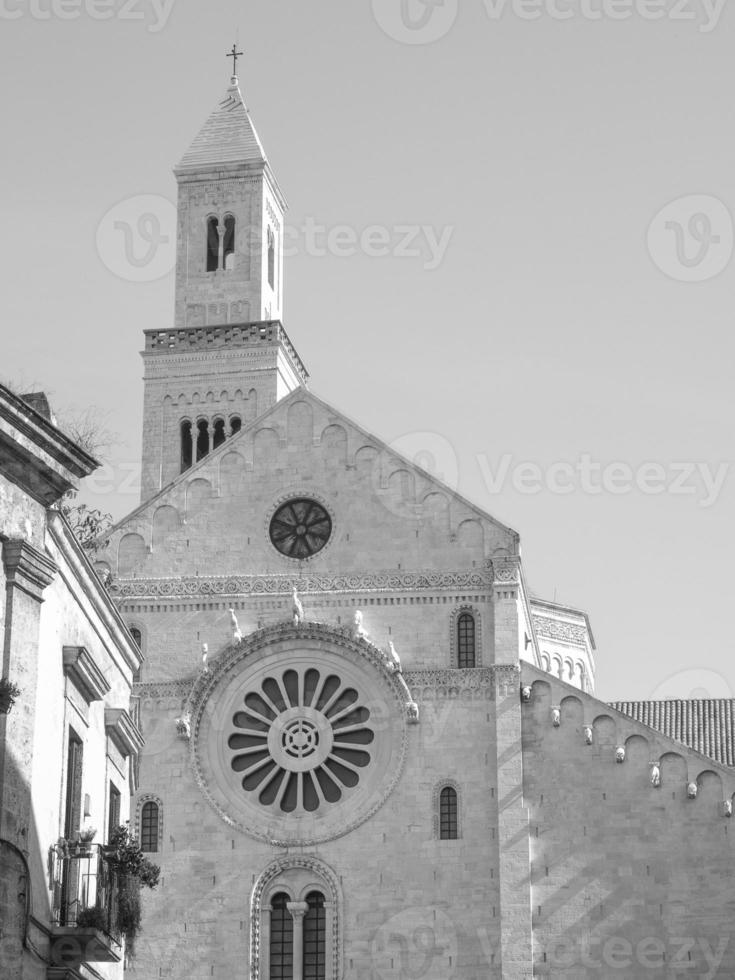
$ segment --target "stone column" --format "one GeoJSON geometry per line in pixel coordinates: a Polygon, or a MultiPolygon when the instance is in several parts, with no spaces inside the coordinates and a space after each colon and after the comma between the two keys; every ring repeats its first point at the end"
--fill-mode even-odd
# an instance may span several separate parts
{"type": "Polygon", "coordinates": [[[262,978],[266,978],[270,976],[270,950],[271,928],[271,920],[272,906],[269,904],[262,905],[259,913],[260,917],[259,942],[258,953],[258,976],[262,978]]]}
{"type": "Polygon", "coordinates": [[[303,920],[304,916],[308,910],[308,904],[305,902],[289,902],[286,907],[292,916],[294,925],[293,932],[293,980],[303,980],[303,920]]]}
{"type": "Polygon", "coordinates": [[[499,558],[493,561],[493,591],[495,634],[495,675],[497,774],[499,908],[501,968],[504,980],[527,980],[533,973],[532,917],[531,907],[529,815],[523,799],[523,773],[520,684],[520,664],[522,583],[519,557],[499,558]]]}

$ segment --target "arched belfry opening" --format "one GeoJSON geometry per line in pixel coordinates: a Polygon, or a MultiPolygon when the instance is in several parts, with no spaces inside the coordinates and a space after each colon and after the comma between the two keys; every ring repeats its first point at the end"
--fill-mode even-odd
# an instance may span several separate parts
{"type": "Polygon", "coordinates": [[[219,253],[219,243],[220,239],[219,230],[219,222],[217,216],[210,216],[207,221],[206,230],[206,269],[208,273],[218,269],[219,253]]]}

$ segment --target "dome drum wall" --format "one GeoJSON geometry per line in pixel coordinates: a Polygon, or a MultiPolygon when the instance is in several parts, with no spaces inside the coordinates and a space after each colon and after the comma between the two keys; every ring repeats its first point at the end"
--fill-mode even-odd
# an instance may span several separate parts
{"type": "Polygon", "coordinates": [[[196,778],[206,799],[227,824],[260,840],[282,845],[313,844],[342,836],[361,824],[384,803],[403,771],[407,741],[405,688],[391,671],[382,652],[367,641],[354,639],[345,631],[319,624],[283,625],[262,630],[230,649],[194,696],[192,752],[196,778]]]}

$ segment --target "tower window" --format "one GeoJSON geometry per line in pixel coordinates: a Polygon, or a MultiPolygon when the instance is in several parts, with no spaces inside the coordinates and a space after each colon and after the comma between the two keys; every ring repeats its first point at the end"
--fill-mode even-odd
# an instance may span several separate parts
{"type": "Polygon", "coordinates": [[[207,420],[202,419],[197,424],[196,458],[198,462],[209,454],[209,425],[207,420]]]}
{"type": "Polygon", "coordinates": [[[275,287],[275,238],[272,230],[269,226],[267,236],[267,243],[268,247],[267,256],[268,283],[273,290],[275,287]]]}
{"type": "Polygon", "coordinates": [[[458,835],[458,821],[457,817],[458,811],[457,792],[453,787],[445,786],[441,791],[439,805],[439,836],[441,840],[457,839],[458,835]]]}
{"type": "Polygon", "coordinates": [[[214,423],[213,448],[215,449],[224,443],[226,437],[224,420],[218,418],[214,423]]]}
{"type": "Polygon", "coordinates": [[[287,907],[289,899],[286,893],[278,893],[272,900],[271,905],[270,942],[270,980],[293,980],[293,919],[287,907]]]}
{"type": "Polygon", "coordinates": [[[219,253],[219,223],[217,217],[213,216],[207,219],[206,252],[206,271],[216,271],[218,267],[219,253]]]}
{"type": "Polygon", "coordinates": [[[235,218],[231,215],[226,215],[224,221],[223,263],[223,268],[227,270],[234,268],[235,238],[235,218]]]}
{"type": "Polygon", "coordinates": [[[474,668],[476,663],[475,648],[475,621],[473,615],[468,612],[462,612],[457,620],[457,664],[459,668],[474,668]]]}
{"type": "Polygon", "coordinates": [[[152,801],[147,801],[143,806],[141,812],[141,820],[140,833],[141,849],[146,852],[158,852],[159,824],[159,807],[157,803],[152,801]]]}
{"type": "Polygon", "coordinates": [[[308,909],[304,917],[303,930],[303,980],[325,980],[326,962],[326,926],[325,903],[324,895],[317,890],[308,894],[306,898],[308,909]]]}
{"type": "Polygon", "coordinates": [[[192,465],[193,452],[192,425],[191,421],[185,421],[181,423],[181,472],[183,472],[192,465]]]}

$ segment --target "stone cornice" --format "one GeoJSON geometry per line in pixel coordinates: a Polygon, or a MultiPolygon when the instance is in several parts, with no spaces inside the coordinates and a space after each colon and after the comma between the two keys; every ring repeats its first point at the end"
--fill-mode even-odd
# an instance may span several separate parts
{"type": "Polygon", "coordinates": [[[105,728],[108,735],[123,756],[137,756],[145,741],[140,731],[134,723],[126,710],[121,708],[105,708],[105,728]]]}
{"type": "Polygon", "coordinates": [[[24,539],[10,539],[3,542],[2,555],[8,584],[21,590],[40,602],[43,598],[43,591],[52,581],[58,570],[56,564],[46,555],[37,549],[24,539]]]}
{"type": "Polygon", "coordinates": [[[88,704],[95,700],[102,700],[111,688],[103,673],[99,669],[86,648],[82,646],[64,646],[62,651],[63,659],[63,667],[65,675],[71,679],[88,704]]]}
{"type": "Polygon", "coordinates": [[[481,570],[448,572],[424,571],[390,571],[336,575],[313,573],[303,575],[287,574],[261,575],[203,576],[172,579],[118,579],[111,588],[112,593],[123,598],[185,598],[203,596],[290,596],[295,586],[302,597],[318,594],[383,592],[452,591],[471,589],[485,592],[490,586],[490,578],[481,570]]]}
{"type": "Polygon", "coordinates": [[[85,599],[99,618],[107,633],[104,645],[110,650],[115,649],[125,664],[133,673],[138,670],[144,659],[110,595],[91,566],[88,556],[81,547],[63,515],[58,511],[52,509],[48,513],[48,530],[51,538],[68,567],[67,584],[72,592],[83,592],[85,599]]]}
{"type": "Polygon", "coordinates": [[[94,459],[34,408],[4,386],[0,384],[0,470],[32,497],[47,506],[57,502],[68,490],[76,487],[79,479],[91,473],[98,465],[94,459]]]}

